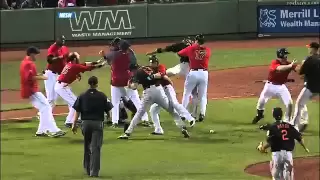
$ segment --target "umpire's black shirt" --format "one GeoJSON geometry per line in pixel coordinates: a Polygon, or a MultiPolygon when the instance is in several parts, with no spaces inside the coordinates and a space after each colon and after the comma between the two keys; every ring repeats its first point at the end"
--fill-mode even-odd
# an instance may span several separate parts
{"type": "Polygon", "coordinates": [[[113,107],[112,103],[109,100],[105,94],[95,89],[88,89],[88,90],[80,95],[77,99],[73,106],[74,109],[78,112],[80,112],[81,120],[85,120],[102,121],[104,120],[104,112],[108,113],[113,107]]]}
{"type": "Polygon", "coordinates": [[[306,84],[304,85],[313,93],[320,93],[320,56],[316,55],[312,56],[307,57],[300,70],[300,75],[304,75],[305,77],[306,84]]]}
{"type": "Polygon", "coordinates": [[[290,124],[285,122],[276,122],[271,125],[271,126],[268,132],[267,133],[267,142],[270,144],[272,153],[273,152],[275,152],[283,150],[289,151],[293,151],[295,146],[295,140],[300,141],[301,141],[302,137],[300,133],[290,124]]]}

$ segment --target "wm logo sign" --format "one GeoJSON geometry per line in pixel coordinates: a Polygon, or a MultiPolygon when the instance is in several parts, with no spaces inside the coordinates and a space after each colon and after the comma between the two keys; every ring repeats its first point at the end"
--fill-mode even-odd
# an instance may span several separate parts
{"type": "Polygon", "coordinates": [[[98,32],[123,31],[130,31],[134,28],[131,23],[130,15],[128,10],[118,10],[114,11],[110,10],[105,10],[101,11],[83,11],[75,13],[74,18],[70,18],[70,26],[72,31],[75,32],[95,32],[100,31],[98,32]]]}

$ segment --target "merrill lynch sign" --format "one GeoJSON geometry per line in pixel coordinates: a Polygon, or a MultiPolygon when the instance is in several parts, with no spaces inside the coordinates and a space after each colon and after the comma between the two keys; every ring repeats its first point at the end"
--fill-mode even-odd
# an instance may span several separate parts
{"type": "Polygon", "coordinates": [[[73,38],[90,37],[97,37],[120,36],[132,36],[132,30],[136,28],[132,25],[130,15],[128,10],[102,10],[100,11],[82,11],[78,12],[58,13],[58,18],[68,19],[71,31],[71,35],[73,38]]]}

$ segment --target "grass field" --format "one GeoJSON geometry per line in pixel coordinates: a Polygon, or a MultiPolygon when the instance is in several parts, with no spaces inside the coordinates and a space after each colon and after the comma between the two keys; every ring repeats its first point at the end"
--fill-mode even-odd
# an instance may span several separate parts
{"type": "MultiPolygon", "coordinates": [[[[132,140],[124,141],[115,139],[121,134],[122,130],[118,129],[105,128],[105,135],[102,156],[101,179],[124,180],[243,180],[256,180],[264,178],[249,175],[244,173],[244,168],[250,164],[271,159],[269,155],[262,155],[255,150],[258,142],[265,139],[265,132],[258,130],[257,126],[250,124],[255,112],[256,99],[234,99],[209,101],[205,123],[198,123],[191,131],[191,138],[187,140],[182,138],[180,133],[167,113],[162,113],[161,118],[165,132],[164,136],[156,137],[149,135],[152,129],[140,127],[136,128],[132,140]],[[218,133],[212,134],[208,133],[211,128],[218,133]]],[[[1,180],[71,180],[88,179],[84,174],[82,167],[83,147],[81,134],[73,135],[70,131],[65,138],[54,139],[33,137],[37,127],[37,119],[30,123],[1,124],[1,180]]],[[[268,64],[274,56],[274,49],[246,49],[242,50],[220,50],[214,51],[211,66],[218,69],[268,64]]],[[[305,136],[306,143],[311,153],[308,155],[319,155],[319,106],[319,102],[309,102],[308,107],[311,125],[305,136]]],[[[16,81],[19,62],[11,62],[1,64],[1,89],[10,88],[15,89],[20,85],[16,81]],[[3,72],[13,76],[11,80],[3,78],[3,72]]],[[[83,78],[85,82],[87,77],[94,74],[100,78],[100,83],[106,81],[105,86],[100,85],[100,89],[109,93],[109,69],[102,69],[84,74],[83,78]]],[[[266,117],[262,123],[272,122],[270,114],[271,107],[282,104],[277,100],[271,100],[266,107],[266,117]]],[[[170,67],[178,62],[173,54],[165,54],[160,57],[163,63],[170,67]]],[[[306,53],[305,48],[290,48],[294,58],[302,59],[306,53]]],[[[86,87],[86,82],[73,85],[74,92],[78,93],[86,87]]],[[[297,145],[295,156],[306,156],[302,148],[297,145]]],[[[61,128],[65,118],[60,116],[57,120],[61,128]]],[[[145,56],[139,54],[139,60],[147,62],[145,56]]],[[[39,65],[44,67],[45,61],[38,61],[39,65]]],[[[87,59],[95,59],[93,56],[87,59]]]]}

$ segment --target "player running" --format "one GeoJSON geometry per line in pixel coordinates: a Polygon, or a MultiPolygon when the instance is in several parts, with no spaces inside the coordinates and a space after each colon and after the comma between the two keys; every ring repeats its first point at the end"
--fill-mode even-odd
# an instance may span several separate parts
{"type": "MultiPolygon", "coordinates": [[[[189,112],[179,103],[177,99],[175,90],[171,82],[165,79],[163,79],[162,81],[161,79],[161,84],[167,97],[168,97],[170,107],[174,108],[174,111],[178,113],[182,118],[183,120],[187,119],[189,122],[192,128],[195,124],[195,120],[189,112]]],[[[151,133],[154,135],[163,135],[164,131],[160,124],[159,115],[161,108],[158,104],[154,103],[150,108],[150,114],[155,128],[154,132],[151,133]]],[[[166,75],[166,68],[163,64],[159,64],[159,62],[158,58],[154,55],[153,55],[149,57],[150,66],[156,74],[158,72],[162,75],[166,75]]]]}
{"type": "Polygon", "coordinates": [[[273,97],[276,96],[280,98],[286,107],[286,112],[285,119],[287,122],[290,118],[289,114],[293,113],[292,112],[292,108],[293,102],[289,91],[285,84],[288,80],[288,76],[291,71],[295,71],[296,66],[296,59],[291,62],[288,61],[288,54],[290,54],[286,48],[281,48],[276,51],[277,58],[270,63],[269,70],[268,79],[260,95],[257,105],[257,114],[252,121],[252,124],[256,124],[259,121],[264,118],[264,107],[268,100],[273,97]]]}
{"type": "Polygon", "coordinates": [[[276,122],[272,124],[267,132],[267,142],[265,143],[261,142],[256,149],[262,153],[266,153],[268,148],[271,147],[272,156],[272,160],[270,162],[270,166],[271,174],[274,180],[293,180],[294,176],[293,167],[293,158],[292,152],[295,146],[295,140],[297,140],[305,150],[308,154],[309,151],[304,144],[301,134],[290,124],[282,121],[283,112],[281,108],[278,107],[273,109],[273,117],[275,118],[276,122]]]}
{"type": "Polygon", "coordinates": [[[194,88],[198,87],[198,95],[200,103],[200,108],[199,122],[203,121],[206,113],[207,99],[208,78],[209,72],[208,74],[208,69],[211,52],[210,48],[206,47],[204,44],[205,40],[203,35],[196,35],[196,42],[192,45],[178,52],[178,55],[182,57],[188,57],[190,61],[190,71],[187,76],[185,81],[183,94],[182,105],[186,108],[188,105],[190,96],[194,88]]]}
{"type": "Polygon", "coordinates": [[[86,62],[82,64],[79,64],[80,59],[80,55],[78,53],[74,52],[75,53],[69,53],[67,60],[67,63],[61,73],[55,85],[55,90],[58,95],[65,101],[67,102],[69,110],[69,112],[65,122],[65,126],[69,128],[71,128],[73,123],[73,119],[75,112],[76,111],[72,108],[77,98],[71,90],[70,86],[69,85],[73,82],[78,78],[79,78],[80,73],[82,73],[86,71],[90,71],[96,68],[99,68],[103,66],[105,62],[101,64],[98,63],[102,62],[102,59],[101,59],[95,62],[86,62]]]}
{"type": "Polygon", "coordinates": [[[169,102],[168,98],[165,93],[162,86],[159,84],[159,80],[165,79],[171,82],[167,75],[162,75],[159,73],[155,74],[151,68],[152,67],[143,66],[138,69],[132,79],[128,84],[129,88],[136,89],[139,84],[143,85],[144,91],[141,108],[140,107],[130,123],[130,125],[126,124],[124,128],[125,131],[123,135],[119,136],[119,139],[128,139],[133,131],[134,128],[139,122],[144,113],[146,112],[148,107],[155,103],[158,104],[168,112],[171,114],[175,121],[177,126],[181,129],[181,131],[185,138],[189,138],[189,134],[186,128],[184,123],[178,114],[174,112],[173,108],[169,108],[169,102]]]}
{"type": "Polygon", "coordinates": [[[47,99],[39,90],[38,84],[37,80],[47,80],[47,77],[37,74],[36,66],[34,62],[36,59],[36,55],[40,53],[39,49],[35,47],[29,47],[26,52],[26,56],[23,60],[20,65],[20,75],[21,93],[21,97],[25,99],[29,99],[34,107],[39,110],[40,115],[39,120],[40,120],[37,132],[36,131],[36,136],[44,136],[57,137],[64,136],[66,133],[57,127],[57,126],[52,113],[52,108],[49,103],[47,99]]]}

